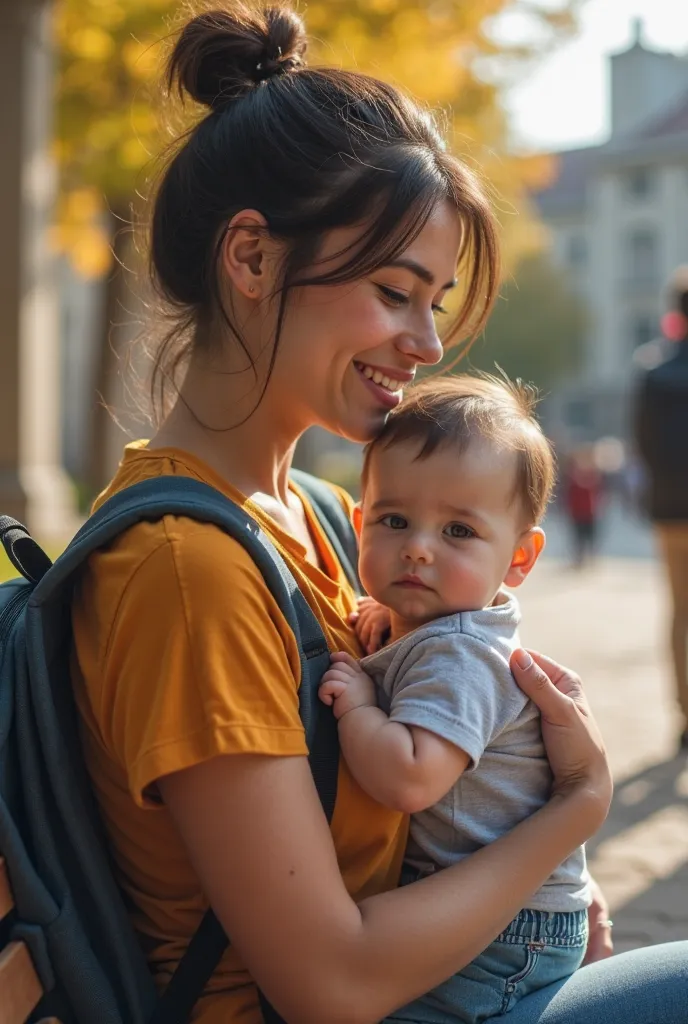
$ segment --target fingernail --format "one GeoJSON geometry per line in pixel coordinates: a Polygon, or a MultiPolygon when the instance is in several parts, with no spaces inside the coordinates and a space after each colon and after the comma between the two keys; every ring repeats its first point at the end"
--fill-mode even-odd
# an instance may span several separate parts
{"type": "Polygon", "coordinates": [[[517,651],[514,657],[515,662],[521,669],[525,670],[531,667],[533,663],[533,660],[530,654],[525,650],[522,649],[517,651]]]}

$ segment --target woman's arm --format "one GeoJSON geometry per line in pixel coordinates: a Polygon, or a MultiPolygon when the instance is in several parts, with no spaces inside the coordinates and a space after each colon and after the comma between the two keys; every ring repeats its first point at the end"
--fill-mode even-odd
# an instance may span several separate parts
{"type": "MultiPolygon", "coordinates": [[[[545,743],[556,733],[550,752],[557,790],[548,804],[505,836],[461,863],[420,882],[355,904],[344,889],[327,823],[321,810],[305,757],[273,758],[244,755],[220,757],[160,780],[160,789],[178,827],[208,898],[253,976],[280,1014],[292,1024],[374,1024],[400,1005],[424,993],[469,962],[493,940],[563,859],[600,827],[610,800],[609,774],[599,735],[585,705],[557,691],[534,662],[526,672],[517,670],[521,684],[542,708],[545,743]]],[[[559,677],[559,686],[566,688],[574,677],[559,677]]]]}

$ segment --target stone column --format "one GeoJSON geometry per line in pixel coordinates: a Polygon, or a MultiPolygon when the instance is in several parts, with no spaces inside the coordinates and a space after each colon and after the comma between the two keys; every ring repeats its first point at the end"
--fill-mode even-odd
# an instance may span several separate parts
{"type": "Polygon", "coordinates": [[[9,514],[27,523],[41,538],[64,537],[74,526],[72,489],[61,465],[59,325],[54,259],[46,239],[55,193],[55,171],[49,155],[53,93],[50,5],[46,0],[0,0],[0,137],[3,155],[0,159],[0,514],[9,514]]]}

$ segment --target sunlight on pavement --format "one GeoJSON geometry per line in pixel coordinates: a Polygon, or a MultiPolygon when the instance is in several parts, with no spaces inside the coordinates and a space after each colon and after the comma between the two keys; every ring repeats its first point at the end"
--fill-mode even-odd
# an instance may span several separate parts
{"type": "MultiPolygon", "coordinates": [[[[604,841],[599,845],[590,861],[590,871],[601,885],[610,905],[611,914],[651,888],[658,880],[668,878],[688,861],[688,808],[677,805],[664,808],[648,816],[641,822],[604,841]]],[[[684,772],[680,779],[682,787],[688,788],[688,775],[684,772]]]]}

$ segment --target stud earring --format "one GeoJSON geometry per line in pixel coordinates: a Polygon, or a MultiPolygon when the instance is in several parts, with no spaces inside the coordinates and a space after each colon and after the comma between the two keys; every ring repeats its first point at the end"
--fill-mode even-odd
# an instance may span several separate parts
{"type": "Polygon", "coordinates": [[[252,284],[248,289],[249,293],[253,294],[255,292],[255,288],[252,284]]]}

